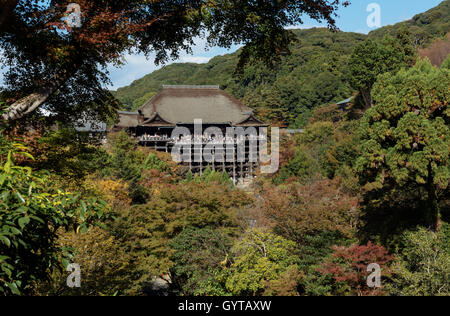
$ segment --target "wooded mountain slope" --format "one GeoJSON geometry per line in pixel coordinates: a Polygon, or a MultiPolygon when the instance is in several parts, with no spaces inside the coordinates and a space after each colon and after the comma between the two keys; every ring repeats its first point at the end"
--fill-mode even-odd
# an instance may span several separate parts
{"type": "Polygon", "coordinates": [[[412,33],[415,44],[419,46],[429,44],[435,39],[441,37],[445,37],[450,30],[450,0],[445,0],[437,6],[423,13],[417,15],[409,20],[375,30],[369,33],[369,37],[381,39],[387,32],[394,33],[403,26],[406,25],[410,32],[412,33]]]}
{"type": "Polygon", "coordinates": [[[353,91],[347,80],[347,67],[350,56],[355,46],[368,38],[380,39],[387,33],[394,34],[404,24],[412,32],[413,42],[418,48],[432,45],[433,40],[443,38],[450,31],[450,0],[446,0],[438,6],[407,21],[381,28],[366,35],[362,34],[341,32],[334,33],[324,28],[315,28],[304,30],[293,30],[299,40],[291,45],[291,54],[284,57],[273,69],[261,64],[250,64],[245,66],[240,75],[235,73],[238,60],[239,52],[215,57],[205,64],[178,63],[167,66],[135,81],[129,86],[118,89],[114,94],[122,102],[124,110],[136,110],[160,89],[163,84],[217,84],[249,106],[255,108],[260,116],[267,120],[280,121],[292,127],[302,127],[314,108],[321,105],[340,101],[352,95],[353,91]]]}
{"type": "Polygon", "coordinates": [[[130,86],[119,89],[115,94],[127,110],[135,110],[145,102],[154,93],[160,89],[163,84],[219,84],[224,89],[236,97],[243,99],[249,106],[276,106],[276,103],[284,103],[300,114],[304,108],[312,108],[321,104],[340,100],[347,97],[351,93],[351,89],[345,80],[345,67],[354,47],[365,39],[367,35],[361,34],[340,32],[334,33],[324,28],[315,28],[306,30],[295,30],[298,40],[291,48],[292,54],[282,58],[281,62],[272,69],[262,64],[251,64],[246,66],[240,75],[235,74],[239,52],[216,57],[206,64],[178,63],[167,66],[133,82],[130,86]],[[260,99],[254,99],[258,96],[272,96],[262,104],[260,99]]]}

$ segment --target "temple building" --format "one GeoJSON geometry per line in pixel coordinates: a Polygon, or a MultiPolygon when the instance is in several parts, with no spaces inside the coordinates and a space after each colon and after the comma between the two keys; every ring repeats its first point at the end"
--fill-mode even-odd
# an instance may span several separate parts
{"type": "MultiPolygon", "coordinates": [[[[252,150],[249,150],[250,142],[249,136],[238,138],[233,138],[236,150],[234,154],[236,158],[232,161],[219,159],[213,162],[209,161],[197,161],[196,156],[200,150],[199,144],[203,147],[207,144],[218,140],[215,135],[207,136],[203,132],[212,127],[219,128],[225,136],[230,129],[250,129],[258,131],[268,125],[256,118],[252,109],[244,105],[238,100],[216,86],[171,86],[165,85],[160,92],[149,100],[136,112],[118,112],[118,120],[113,130],[120,130],[124,129],[138,140],[140,145],[151,147],[157,150],[171,152],[172,147],[184,139],[173,138],[173,132],[178,128],[183,128],[194,135],[195,121],[202,120],[202,138],[196,145],[192,144],[192,160],[185,164],[194,173],[202,173],[208,166],[212,169],[226,171],[236,182],[246,177],[252,177],[257,165],[254,155],[259,155],[252,150]],[[245,160],[237,159],[238,141],[245,143],[245,160]]],[[[260,138],[259,134],[255,137],[260,138]]],[[[225,155],[224,151],[221,155],[225,155]]]]}

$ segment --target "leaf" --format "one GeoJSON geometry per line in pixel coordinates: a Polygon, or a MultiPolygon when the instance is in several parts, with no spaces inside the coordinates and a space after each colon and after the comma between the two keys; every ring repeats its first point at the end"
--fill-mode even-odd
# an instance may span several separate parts
{"type": "Polygon", "coordinates": [[[2,186],[6,179],[7,175],[8,174],[4,173],[0,176],[0,186],[2,186]]]}
{"type": "Polygon", "coordinates": [[[20,292],[16,284],[14,283],[8,283],[8,286],[13,294],[18,295],[20,295],[20,292]]]}
{"type": "Polygon", "coordinates": [[[19,218],[18,222],[19,226],[23,229],[30,221],[30,217],[28,216],[24,216],[26,217],[19,218]]]}
{"type": "Polygon", "coordinates": [[[0,241],[1,241],[8,247],[10,247],[11,243],[9,239],[7,237],[0,235],[0,241]]]}
{"type": "Polygon", "coordinates": [[[41,223],[41,224],[45,224],[45,221],[42,219],[38,217],[34,216],[30,216],[30,218],[35,220],[41,223]]]}
{"type": "Polygon", "coordinates": [[[15,192],[15,194],[14,194],[18,200],[22,203],[25,203],[25,201],[22,196],[19,192],[15,192]]]}
{"type": "Polygon", "coordinates": [[[5,173],[10,173],[12,161],[11,158],[11,151],[9,151],[8,154],[7,161],[4,166],[5,173]]]}
{"type": "Polygon", "coordinates": [[[23,233],[17,229],[18,228],[13,227],[9,227],[9,230],[15,235],[20,235],[23,233]]]}
{"type": "Polygon", "coordinates": [[[62,263],[65,269],[66,269],[69,264],[69,262],[66,258],[62,258],[62,263]]]}
{"type": "Polygon", "coordinates": [[[2,269],[6,274],[9,278],[10,276],[11,278],[12,272],[8,267],[2,265],[2,269]]]}
{"type": "Polygon", "coordinates": [[[26,152],[19,152],[18,154],[22,155],[29,158],[33,160],[35,160],[35,158],[30,154],[26,152]]]}
{"type": "Polygon", "coordinates": [[[85,221],[85,215],[87,207],[86,208],[86,203],[83,201],[81,201],[81,206],[80,217],[82,221],[85,221]]]}
{"type": "Polygon", "coordinates": [[[6,191],[4,191],[0,194],[0,198],[4,201],[6,201],[8,198],[10,194],[10,192],[5,190],[6,191]]]}

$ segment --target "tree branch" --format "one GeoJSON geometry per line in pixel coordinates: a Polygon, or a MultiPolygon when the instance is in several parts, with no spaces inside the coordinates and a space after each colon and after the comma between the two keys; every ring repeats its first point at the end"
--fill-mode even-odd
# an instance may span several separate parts
{"type": "Polygon", "coordinates": [[[22,98],[11,105],[6,109],[5,113],[0,115],[0,125],[5,123],[14,121],[22,118],[26,115],[32,112],[45,103],[50,96],[57,91],[60,86],[69,79],[73,72],[64,71],[54,76],[54,80],[46,86],[38,89],[34,92],[22,98]]]}

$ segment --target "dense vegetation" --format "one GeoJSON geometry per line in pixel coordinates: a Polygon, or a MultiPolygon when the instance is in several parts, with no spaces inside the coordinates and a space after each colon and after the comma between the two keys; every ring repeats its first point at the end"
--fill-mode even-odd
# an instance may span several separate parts
{"type": "Polygon", "coordinates": [[[73,131],[63,129],[34,132],[19,136],[12,130],[2,141],[6,149],[14,138],[27,146],[18,148],[28,154],[2,152],[2,202],[12,211],[7,211],[2,230],[2,266],[3,294],[23,293],[61,295],[149,295],[169,293],[180,295],[449,295],[449,253],[449,129],[448,89],[450,82],[450,56],[440,69],[421,59],[413,66],[379,75],[372,92],[375,104],[359,118],[359,110],[351,106],[345,111],[333,104],[315,109],[303,134],[283,138],[280,170],[275,175],[258,177],[250,194],[233,187],[226,175],[208,170],[201,177],[190,174],[172,161],[170,155],[139,147],[123,132],[110,135],[107,145],[99,146],[75,136],[73,131]],[[52,225],[47,233],[56,244],[48,254],[54,269],[37,268],[36,273],[9,260],[19,256],[33,261],[34,249],[22,248],[20,240],[37,242],[34,234],[41,223],[39,215],[44,209],[54,211],[43,220],[52,225]],[[82,222],[99,223],[85,212],[97,202],[78,202],[69,195],[76,190],[84,197],[95,197],[107,203],[91,215],[108,213],[102,221],[104,225],[90,227],[82,222]],[[83,287],[72,289],[65,286],[67,274],[63,268],[69,261],[79,263],[83,270],[83,287]],[[375,262],[382,268],[382,288],[369,288],[366,283],[368,265],[375,262]],[[41,181],[37,177],[41,169],[49,170],[52,181],[41,181]],[[43,185],[53,182],[66,190],[54,193],[43,185]],[[76,210],[75,216],[66,214],[65,209],[76,210]],[[67,257],[64,262],[53,256],[62,254],[67,257]],[[33,273],[27,283],[20,277],[33,273]],[[156,282],[167,284],[163,289],[155,287],[156,282]],[[52,147],[52,155],[44,154],[48,149],[52,147]]]}
{"type": "Polygon", "coordinates": [[[354,47],[365,39],[365,35],[353,33],[336,33],[324,28],[305,30],[294,30],[297,40],[291,47],[291,55],[286,56],[278,63],[274,64],[272,69],[261,63],[254,63],[245,67],[240,74],[235,73],[239,58],[239,51],[233,54],[215,57],[208,64],[173,64],[165,67],[132,83],[129,87],[121,88],[114,93],[127,110],[136,110],[165,84],[218,84],[224,89],[236,97],[242,99],[244,103],[254,108],[258,108],[258,113],[265,119],[295,125],[297,120],[298,125],[307,121],[303,117],[308,114],[310,110],[320,105],[343,100],[351,96],[352,90],[345,76],[345,69],[354,47]]]}
{"type": "Polygon", "coordinates": [[[371,38],[380,40],[387,32],[394,33],[401,28],[407,28],[412,34],[412,43],[417,47],[429,44],[435,39],[445,37],[449,31],[450,27],[450,1],[442,1],[439,5],[426,12],[416,15],[410,20],[385,27],[375,30],[368,34],[371,38]]]}
{"type": "MultiPolygon", "coordinates": [[[[371,48],[367,46],[367,52],[386,61],[381,67],[387,69],[399,63],[394,62],[401,50],[416,50],[422,47],[431,47],[422,51],[422,56],[429,56],[435,64],[440,64],[450,51],[444,43],[448,43],[446,36],[450,29],[450,1],[443,1],[440,5],[424,13],[415,16],[412,20],[381,28],[367,35],[341,32],[335,33],[323,28],[316,28],[305,30],[293,30],[297,41],[290,45],[291,54],[282,58],[271,67],[261,63],[252,63],[235,73],[241,51],[231,54],[215,57],[206,64],[178,63],[167,66],[133,82],[130,86],[121,88],[113,93],[127,110],[136,110],[160,89],[163,84],[218,84],[225,90],[241,100],[247,105],[256,109],[261,118],[269,122],[278,123],[297,128],[305,125],[314,108],[322,105],[340,101],[351,97],[355,87],[347,73],[352,71],[351,67],[358,67],[350,58],[355,46],[367,39],[375,40],[371,48]],[[392,51],[378,47],[387,34],[400,37],[398,45],[387,44],[386,48],[393,47],[392,51]],[[409,32],[410,43],[405,42],[405,32],[409,32]],[[439,40],[443,38],[443,43],[439,45],[439,40]],[[411,48],[404,47],[407,43],[411,48]]],[[[361,71],[377,72],[369,65],[361,71]]],[[[405,60],[410,66],[415,61],[405,60]]],[[[378,73],[374,73],[371,84],[378,73]]]]}
{"type": "Polygon", "coordinates": [[[241,76],[234,76],[239,53],[215,57],[208,63],[203,65],[195,64],[172,64],[145,77],[134,82],[131,86],[119,89],[116,95],[128,109],[133,110],[142,105],[145,99],[140,98],[150,92],[154,93],[160,89],[161,83],[170,84],[217,84],[237,97],[244,98],[244,102],[251,106],[272,107],[280,107],[279,112],[285,112],[290,109],[294,116],[304,109],[310,109],[317,106],[334,101],[339,101],[351,94],[351,90],[342,72],[354,47],[364,39],[364,35],[347,33],[334,33],[326,29],[312,29],[310,30],[295,30],[298,40],[292,47],[292,55],[285,57],[282,62],[276,65],[276,71],[272,70],[261,64],[252,65],[245,68],[241,76]],[[271,98],[261,105],[261,100],[266,99],[267,95],[271,98]]]}

